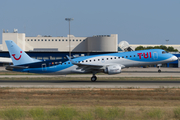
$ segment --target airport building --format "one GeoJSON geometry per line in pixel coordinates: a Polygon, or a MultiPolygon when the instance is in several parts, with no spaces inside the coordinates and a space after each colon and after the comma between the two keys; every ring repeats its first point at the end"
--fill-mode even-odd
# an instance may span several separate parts
{"type": "Polygon", "coordinates": [[[3,31],[2,36],[2,44],[0,44],[0,57],[9,57],[8,49],[7,49],[5,41],[8,40],[12,40],[23,50],[32,57],[38,59],[66,59],[66,55],[69,55],[69,50],[71,51],[71,55],[74,56],[81,56],[92,55],[118,52],[117,45],[118,47],[118,36],[117,34],[105,35],[97,35],[90,37],[76,37],[72,35],[65,37],[59,37],[43,36],[39,35],[36,37],[27,37],[25,33],[19,33],[15,32],[11,33],[3,31]]]}
{"type": "MultiPolygon", "coordinates": [[[[71,56],[82,56],[93,55],[109,53],[119,52],[121,51],[118,51],[120,45],[118,45],[118,36],[117,34],[105,35],[95,35],[91,37],[76,37],[73,35],[67,35],[67,37],[61,37],[43,36],[39,35],[35,37],[27,37],[25,33],[17,33],[19,32],[15,31],[12,33],[4,31],[3,30],[2,37],[2,44],[0,44],[0,57],[10,57],[9,54],[5,41],[8,40],[12,40],[23,50],[33,58],[40,59],[49,60],[49,59],[53,60],[58,59],[67,59],[65,55],[69,55],[69,51],[71,51],[71,56]]],[[[169,63],[162,66],[169,67],[180,67],[180,63],[179,61],[174,61],[176,62],[169,63]]],[[[166,45],[168,48],[168,46],[172,46],[179,51],[180,51],[180,45],[166,45]]],[[[133,49],[140,45],[130,44],[130,47],[133,49]]],[[[148,46],[160,46],[158,45],[141,45],[147,47],[148,46]]],[[[180,54],[178,53],[174,53],[176,56],[180,58],[180,54]]]]}
{"type": "Polygon", "coordinates": [[[6,48],[5,40],[12,40],[25,51],[49,51],[64,52],[68,52],[69,50],[69,44],[71,52],[117,52],[117,46],[118,38],[117,34],[107,35],[100,35],[89,37],[76,37],[72,35],[65,37],[58,37],[42,36],[38,35],[37,37],[27,37],[26,38],[25,33],[3,33],[2,38],[2,46],[0,47],[2,51],[8,51],[7,46],[6,48]],[[70,41],[69,39],[70,37],[70,41]]]}

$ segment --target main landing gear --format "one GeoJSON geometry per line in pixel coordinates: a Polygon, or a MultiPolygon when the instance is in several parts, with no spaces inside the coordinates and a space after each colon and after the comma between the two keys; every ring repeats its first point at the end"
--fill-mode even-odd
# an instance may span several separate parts
{"type": "Polygon", "coordinates": [[[91,81],[94,82],[98,79],[97,78],[94,73],[92,77],[91,76],[91,81]]]}

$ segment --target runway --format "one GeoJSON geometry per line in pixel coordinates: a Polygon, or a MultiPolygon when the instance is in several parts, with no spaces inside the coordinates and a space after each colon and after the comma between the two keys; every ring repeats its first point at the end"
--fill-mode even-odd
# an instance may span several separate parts
{"type": "MultiPolygon", "coordinates": [[[[119,74],[112,75],[104,74],[98,74],[95,76],[104,78],[119,77],[180,77],[180,72],[162,72],[160,73],[152,71],[148,72],[149,71],[138,72],[140,71],[134,72],[136,71],[127,71],[123,72],[119,74]]],[[[81,78],[86,77],[91,78],[92,76],[92,74],[77,74],[61,75],[30,75],[26,74],[28,75],[0,75],[0,78],[40,78],[47,77],[45,78],[58,77],[71,77],[78,78],[76,77],[80,78],[79,77],[81,78]]]]}
{"type": "Polygon", "coordinates": [[[178,68],[164,68],[162,69],[162,73],[158,73],[156,68],[132,68],[128,69],[123,69],[122,73],[121,74],[113,75],[101,74],[97,74],[97,77],[106,78],[110,78],[107,80],[102,80],[98,81],[98,78],[96,82],[91,82],[90,79],[92,75],[90,74],[84,74],[78,75],[80,74],[70,75],[43,75],[0,75],[1,80],[0,81],[0,87],[5,87],[20,88],[18,87],[25,88],[180,88],[180,81],[173,81],[173,79],[168,81],[119,81],[112,81],[111,78],[114,77],[119,77],[117,78],[126,77],[156,77],[161,78],[161,77],[165,78],[166,77],[171,78],[176,77],[180,77],[180,69],[178,68]],[[51,80],[51,77],[57,77],[66,78],[63,80],[51,80]],[[77,80],[67,80],[66,77],[78,78],[77,79],[77,80]],[[88,76],[89,80],[78,80],[79,77],[80,78],[84,78],[86,77],[87,78],[88,76]],[[38,80],[38,78],[48,78],[50,79],[45,81],[43,80],[38,80]],[[35,78],[32,80],[27,80],[23,81],[24,78],[35,78]],[[10,80],[3,80],[3,78],[10,78],[10,80]],[[13,80],[13,78],[20,78],[20,80],[13,80]],[[37,80],[33,80],[36,79],[37,77],[37,80]]]}
{"type": "MultiPolygon", "coordinates": [[[[155,67],[145,68],[139,67],[141,68],[134,67],[132,68],[126,68],[121,70],[123,71],[119,74],[112,75],[102,74],[97,74],[97,77],[109,77],[107,78],[112,77],[180,77],[180,68],[161,68],[162,72],[160,73],[157,72],[158,69],[155,67]]],[[[89,78],[93,75],[91,74],[78,74],[62,75],[27,75],[29,74],[23,75],[19,75],[21,73],[19,73],[16,75],[0,75],[0,78],[26,78],[26,77],[30,78],[49,77],[89,77],[89,78]]],[[[8,73],[12,73],[9,71],[6,71],[4,67],[0,67],[0,72],[2,71],[6,73],[6,72],[8,73]]]]}
{"type": "Polygon", "coordinates": [[[99,81],[93,82],[85,80],[87,81],[80,80],[82,81],[70,81],[58,80],[40,81],[36,80],[30,81],[22,81],[14,80],[10,81],[0,80],[0,87],[20,88],[180,88],[180,81],[99,81]]]}

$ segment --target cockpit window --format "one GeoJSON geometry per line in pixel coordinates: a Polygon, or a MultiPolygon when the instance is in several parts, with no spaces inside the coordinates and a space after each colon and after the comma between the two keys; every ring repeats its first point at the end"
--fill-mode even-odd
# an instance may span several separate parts
{"type": "Polygon", "coordinates": [[[169,53],[166,51],[162,51],[162,54],[169,53]]]}

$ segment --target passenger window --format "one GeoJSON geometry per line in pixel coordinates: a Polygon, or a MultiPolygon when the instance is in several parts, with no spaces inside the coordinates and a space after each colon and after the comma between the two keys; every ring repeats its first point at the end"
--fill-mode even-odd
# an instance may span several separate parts
{"type": "Polygon", "coordinates": [[[116,59],[116,57],[113,58],[116,59]]]}
{"type": "Polygon", "coordinates": [[[88,60],[85,61],[88,62],[88,60]]]}
{"type": "Polygon", "coordinates": [[[121,58],[119,57],[118,57],[119,59],[121,58]]]}
{"type": "Polygon", "coordinates": [[[124,56],[121,57],[124,58],[124,56]]]}
{"type": "Polygon", "coordinates": [[[108,61],[108,58],[107,59],[108,61]]]}

